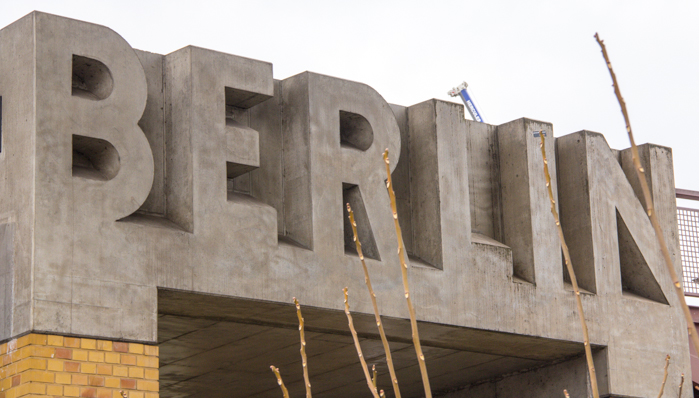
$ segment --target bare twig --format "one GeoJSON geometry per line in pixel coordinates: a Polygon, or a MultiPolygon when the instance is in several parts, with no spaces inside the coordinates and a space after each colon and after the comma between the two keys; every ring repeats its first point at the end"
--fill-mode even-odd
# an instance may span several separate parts
{"type": "Polygon", "coordinates": [[[289,398],[288,390],[287,389],[284,384],[280,374],[279,369],[274,366],[270,366],[271,369],[274,373],[277,379],[277,382],[280,387],[282,391],[283,395],[284,398],[289,398]]]}
{"type": "Polygon", "coordinates": [[[395,194],[392,185],[392,180],[390,170],[390,166],[388,154],[388,149],[386,149],[383,156],[386,167],[387,176],[387,180],[386,184],[389,195],[392,212],[398,243],[398,251],[404,288],[404,292],[411,320],[412,337],[417,356],[426,398],[432,398],[431,389],[426,367],[425,358],[421,348],[415,310],[411,301],[408,283],[407,264],[405,260],[405,249],[403,245],[402,232],[399,224],[397,210],[395,194]]]}
{"type": "Polygon", "coordinates": [[[354,342],[361,365],[366,378],[367,384],[374,398],[380,398],[378,393],[375,385],[369,372],[368,367],[362,353],[362,350],[358,338],[357,333],[354,326],[351,314],[349,309],[348,294],[348,289],[346,286],[343,290],[344,294],[344,303],[345,313],[347,317],[349,326],[354,342]]]}
{"type": "Polygon", "coordinates": [[[375,388],[377,387],[377,378],[378,374],[376,368],[376,364],[372,365],[372,383],[375,388]]]}
{"type": "Polygon", "coordinates": [[[659,221],[655,212],[651,195],[645,175],[645,171],[641,165],[637,147],[634,140],[626,105],[620,91],[619,86],[603,41],[595,34],[596,39],[601,48],[602,53],[611,76],[615,93],[621,108],[630,142],[634,166],[644,195],[647,213],[654,228],[666,266],[672,280],[675,291],[684,314],[687,325],[688,334],[696,351],[699,352],[699,338],[690,312],[684,297],[684,293],[671,259],[659,221]]]}
{"type": "Polygon", "coordinates": [[[122,398],[128,398],[128,396],[126,392],[122,390],[119,391],[119,392],[122,398]]]}
{"type": "Polygon", "coordinates": [[[564,394],[566,398],[570,398],[570,396],[566,389],[564,389],[564,394]]]}
{"type": "Polygon", "coordinates": [[[684,373],[681,374],[681,379],[680,383],[679,388],[678,398],[680,398],[682,397],[682,393],[684,381],[684,373]]]}
{"type": "Polygon", "coordinates": [[[301,307],[297,299],[294,296],[293,300],[296,306],[299,323],[299,328],[301,345],[300,350],[302,360],[302,364],[307,398],[311,398],[311,386],[308,373],[307,360],[305,349],[306,344],[305,340],[304,329],[304,320],[301,311],[301,307]]]}
{"type": "Polygon", "coordinates": [[[663,379],[658,397],[659,398],[661,398],[664,392],[664,388],[667,380],[668,374],[668,368],[670,359],[670,355],[667,355],[666,357],[664,369],[664,374],[663,379]]]}
{"type": "Polygon", "coordinates": [[[384,390],[380,390],[379,396],[381,397],[379,398],[384,398],[385,396],[384,390]]]}
{"type": "Polygon", "coordinates": [[[588,330],[584,314],[579,288],[566,242],[561,225],[559,216],[556,209],[551,183],[551,179],[549,171],[545,148],[545,138],[542,130],[539,134],[541,140],[540,145],[544,166],[544,171],[549,199],[551,204],[551,211],[557,227],[559,237],[565,260],[565,264],[569,274],[574,291],[576,300],[579,318],[583,334],[584,343],[584,347],[590,378],[593,395],[594,398],[599,398],[599,393],[595,369],[591,351],[588,330]]]}
{"type": "Polygon", "coordinates": [[[346,204],[349,215],[350,224],[352,229],[358,255],[362,265],[365,277],[365,282],[369,291],[373,307],[376,322],[386,356],[386,360],[393,386],[394,392],[396,398],[401,398],[398,382],[392,359],[391,352],[381,320],[375,293],[373,289],[368,271],[362,251],[362,246],[358,237],[357,226],[354,216],[354,214],[349,203],[346,204]]]}

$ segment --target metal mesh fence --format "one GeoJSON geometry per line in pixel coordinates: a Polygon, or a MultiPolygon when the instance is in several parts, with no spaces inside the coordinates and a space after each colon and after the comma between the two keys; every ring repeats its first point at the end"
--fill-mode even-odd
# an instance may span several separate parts
{"type": "Polygon", "coordinates": [[[680,248],[683,268],[683,286],[686,294],[699,295],[699,210],[684,208],[678,208],[678,221],[680,248]]]}

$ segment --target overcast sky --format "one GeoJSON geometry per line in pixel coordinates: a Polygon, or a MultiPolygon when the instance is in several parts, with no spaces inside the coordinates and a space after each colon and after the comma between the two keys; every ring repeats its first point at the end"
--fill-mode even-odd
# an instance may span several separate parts
{"type": "Polygon", "coordinates": [[[307,70],[365,83],[376,89],[389,102],[408,106],[432,98],[452,100],[445,92],[465,80],[488,124],[501,124],[524,116],[553,123],[557,137],[585,129],[603,133],[612,147],[620,149],[629,146],[621,114],[594,33],[598,31],[606,43],[625,98],[638,143],[650,142],[674,148],[676,187],[699,191],[697,113],[699,102],[699,2],[689,1],[419,1],[176,1],[121,0],[117,1],[0,0],[0,26],[5,26],[35,9],[108,26],[124,37],[134,48],[165,54],[190,44],[274,63],[274,78],[282,79],[307,70]]]}

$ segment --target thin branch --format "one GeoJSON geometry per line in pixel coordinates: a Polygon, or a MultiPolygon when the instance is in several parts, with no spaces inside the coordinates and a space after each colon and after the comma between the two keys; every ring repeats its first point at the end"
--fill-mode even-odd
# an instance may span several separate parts
{"type": "Polygon", "coordinates": [[[307,398],[312,398],[311,391],[311,386],[308,373],[307,360],[305,349],[306,344],[304,332],[304,320],[301,311],[301,307],[297,299],[294,296],[293,300],[296,306],[297,311],[297,315],[299,322],[299,328],[301,345],[300,350],[302,360],[302,364],[307,398]]]}
{"type": "Polygon", "coordinates": [[[412,337],[417,356],[426,398],[432,398],[431,389],[426,367],[425,358],[421,348],[415,310],[411,302],[408,281],[407,268],[407,264],[405,260],[405,249],[403,245],[402,232],[399,224],[397,210],[395,194],[392,186],[392,182],[388,152],[387,148],[383,155],[384,161],[386,166],[387,180],[386,184],[389,195],[392,212],[398,243],[398,252],[400,263],[404,288],[404,294],[406,299],[411,321],[412,337]]]}
{"type": "Polygon", "coordinates": [[[377,389],[377,378],[378,374],[376,369],[376,365],[374,363],[372,366],[372,383],[375,389],[376,387],[377,389]]]}
{"type": "Polygon", "coordinates": [[[384,398],[385,396],[384,390],[380,390],[380,394],[379,392],[380,398],[384,398]]]}
{"type": "Polygon", "coordinates": [[[591,351],[588,330],[584,314],[579,288],[570,256],[561,225],[559,216],[557,212],[553,195],[551,180],[546,156],[545,145],[545,138],[542,130],[539,134],[541,140],[540,145],[543,160],[546,185],[551,206],[551,211],[557,227],[559,237],[565,260],[565,264],[573,286],[577,305],[578,313],[583,335],[584,347],[590,378],[593,395],[594,398],[599,398],[599,391],[593,359],[591,351]]]}
{"type": "Polygon", "coordinates": [[[647,213],[654,228],[666,266],[672,280],[675,291],[684,314],[687,325],[688,334],[696,351],[699,352],[699,338],[690,312],[685,300],[684,293],[671,259],[659,221],[655,212],[651,195],[645,175],[645,171],[641,165],[637,147],[634,140],[626,105],[620,91],[619,86],[605,47],[604,42],[600,39],[598,34],[595,34],[595,38],[600,46],[609,71],[611,76],[615,93],[621,108],[622,113],[626,124],[626,129],[630,140],[634,166],[644,195],[647,213]]]}
{"type": "Polygon", "coordinates": [[[670,355],[667,355],[666,357],[664,369],[664,374],[663,379],[658,397],[659,398],[661,398],[664,392],[664,388],[667,380],[668,374],[668,368],[670,359],[670,355]]]}
{"type": "Polygon", "coordinates": [[[380,398],[375,385],[372,381],[372,378],[370,374],[364,357],[362,351],[358,338],[357,333],[354,326],[351,314],[349,309],[348,294],[348,289],[346,286],[343,290],[344,294],[344,303],[345,313],[347,317],[349,326],[354,342],[361,365],[366,378],[367,384],[374,398],[380,398]]]}
{"type": "Polygon", "coordinates": [[[284,384],[280,374],[279,369],[272,365],[273,366],[269,366],[274,373],[277,379],[277,382],[280,387],[282,391],[283,395],[284,398],[289,398],[288,390],[287,389],[284,384]]]}
{"type": "Polygon", "coordinates": [[[357,252],[361,262],[365,278],[365,282],[369,291],[373,307],[376,322],[386,356],[386,360],[393,386],[394,392],[396,398],[401,398],[398,382],[393,363],[391,352],[382,323],[375,293],[373,289],[368,271],[362,251],[362,246],[358,237],[357,226],[354,216],[354,214],[349,203],[346,204],[348,210],[350,223],[353,233],[353,238],[355,242],[357,252]]]}
{"type": "Polygon", "coordinates": [[[564,390],[564,394],[566,398],[570,398],[570,396],[567,390],[565,388],[564,390]]]}
{"type": "Polygon", "coordinates": [[[682,397],[682,393],[684,381],[684,373],[682,373],[681,376],[681,381],[679,387],[679,391],[678,398],[680,398],[682,397]]]}

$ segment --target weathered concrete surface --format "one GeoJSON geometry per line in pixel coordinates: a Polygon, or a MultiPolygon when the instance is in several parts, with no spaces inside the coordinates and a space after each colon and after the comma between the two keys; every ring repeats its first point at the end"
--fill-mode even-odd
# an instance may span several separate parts
{"type": "MultiPolygon", "coordinates": [[[[360,331],[370,347],[377,346],[370,306],[357,257],[348,250],[343,212],[345,197],[362,207],[363,235],[372,241],[372,258],[367,260],[390,338],[400,349],[410,338],[385,179],[384,147],[390,150],[401,223],[411,260],[410,275],[412,296],[422,325],[436,384],[458,396],[470,390],[502,394],[523,382],[530,396],[559,396],[563,383],[585,394],[580,363],[581,341],[574,298],[565,282],[560,250],[544,184],[542,160],[535,132],[545,130],[555,193],[582,285],[589,293],[582,296],[593,344],[598,352],[602,392],[634,397],[658,393],[664,355],[673,355],[670,374],[690,373],[685,326],[628,164],[628,151],[611,151],[601,134],[581,132],[554,139],[552,125],[524,118],[495,127],[464,120],[462,106],[434,100],[407,107],[387,104],[376,91],[363,84],[308,72],[274,81],[271,64],[190,46],[164,56],[134,50],[109,28],[41,13],[33,13],[0,31],[0,96],[2,100],[2,129],[0,223],[3,227],[0,280],[13,291],[2,300],[0,337],[6,339],[31,330],[161,343],[171,382],[198,376],[199,363],[178,362],[177,334],[171,344],[159,338],[178,323],[191,332],[200,330],[199,346],[218,336],[209,321],[228,322],[227,329],[245,334],[245,325],[265,326],[273,334],[293,325],[294,309],[285,305],[294,295],[309,309],[305,322],[318,341],[345,331],[340,288],[349,285],[360,331]],[[479,355],[502,357],[488,366],[479,355]],[[440,361],[442,350],[461,359],[440,361]]],[[[679,273],[671,150],[647,144],[641,152],[660,217],[679,273]]],[[[228,370],[238,371],[248,363],[219,357],[215,346],[201,360],[222,363],[197,384],[198,392],[217,397],[213,384],[228,370]]],[[[357,380],[340,370],[320,382],[319,390],[336,397],[351,393],[357,380]]],[[[418,396],[415,368],[407,367],[403,383],[418,396]]],[[[248,345],[272,356],[275,337],[248,345]]],[[[354,358],[345,354],[317,358],[319,367],[354,358]]],[[[228,355],[251,355],[230,339],[228,355]]],[[[270,363],[260,361],[250,373],[263,375],[270,363]]],[[[163,395],[188,396],[179,392],[172,382],[163,395]]],[[[676,383],[668,383],[666,394],[673,395],[676,383]]]]}

